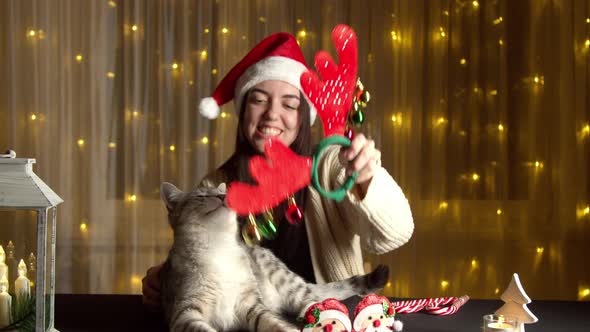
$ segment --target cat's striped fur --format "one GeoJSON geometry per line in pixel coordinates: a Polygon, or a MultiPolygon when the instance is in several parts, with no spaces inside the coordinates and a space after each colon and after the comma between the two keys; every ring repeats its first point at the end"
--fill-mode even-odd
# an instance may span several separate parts
{"type": "Polygon", "coordinates": [[[235,213],[223,205],[222,196],[225,188],[211,189],[201,188],[185,194],[169,183],[163,183],[161,193],[169,211],[169,222],[174,232],[174,242],[161,273],[163,306],[171,331],[201,331],[206,332],[236,330],[261,331],[297,331],[296,327],[287,321],[281,314],[289,314],[295,316],[302,314],[308,305],[330,297],[344,299],[354,295],[363,295],[377,291],[384,285],[388,277],[388,269],[382,265],[369,274],[323,285],[309,284],[290,270],[268,250],[260,247],[246,247],[239,237],[238,226],[235,213]]]}

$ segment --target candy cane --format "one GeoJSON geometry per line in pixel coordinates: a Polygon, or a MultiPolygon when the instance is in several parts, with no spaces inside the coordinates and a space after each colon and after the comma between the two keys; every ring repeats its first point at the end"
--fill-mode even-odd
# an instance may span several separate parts
{"type": "Polygon", "coordinates": [[[424,309],[427,313],[435,315],[449,315],[454,313],[470,298],[466,295],[459,298],[453,297],[448,297],[424,299],[419,299],[403,301],[397,301],[392,303],[393,307],[395,308],[396,312],[401,314],[414,313],[424,309]],[[444,307],[449,304],[452,306],[444,307]]]}
{"type": "Polygon", "coordinates": [[[427,313],[435,315],[448,315],[453,314],[458,311],[460,307],[466,303],[469,299],[470,298],[466,295],[463,296],[459,298],[458,298],[454,301],[453,301],[451,305],[447,307],[429,306],[427,306],[424,308],[427,313]]]}

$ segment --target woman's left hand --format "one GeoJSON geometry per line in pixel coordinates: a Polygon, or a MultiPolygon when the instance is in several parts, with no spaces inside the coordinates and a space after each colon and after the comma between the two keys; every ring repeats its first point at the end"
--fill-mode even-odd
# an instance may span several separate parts
{"type": "Polygon", "coordinates": [[[350,147],[341,149],[339,156],[339,160],[346,170],[346,175],[349,176],[356,172],[358,172],[356,183],[360,185],[364,196],[371,180],[376,170],[381,164],[381,152],[375,148],[375,142],[371,139],[366,138],[362,133],[358,133],[353,139],[350,147]]]}

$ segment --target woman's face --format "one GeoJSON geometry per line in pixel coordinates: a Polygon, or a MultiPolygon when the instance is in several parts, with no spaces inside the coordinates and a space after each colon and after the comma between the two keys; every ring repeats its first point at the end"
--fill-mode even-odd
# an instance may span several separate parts
{"type": "Polygon", "coordinates": [[[301,102],[300,97],[300,91],[294,86],[286,82],[274,80],[268,80],[258,84],[251,89],[246,98],[245,114],[243,120],[243,130],[246,137],[252,146],[260,153],[264,153],[264,144],[268,138],[275,137],[287,146],[291,145],[297,137],[301,123],[298,109],[301,102]]]}

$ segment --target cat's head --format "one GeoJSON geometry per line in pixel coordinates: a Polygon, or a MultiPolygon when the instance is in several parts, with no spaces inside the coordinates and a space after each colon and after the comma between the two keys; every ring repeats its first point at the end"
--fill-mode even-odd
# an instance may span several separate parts
{"type": "Polygon", "coordinates": [[[237,232],[237,225],[236,214],[224,204],[224,198],[226,193],[225,184],[221,184],[218,188],[207,188],[201,187],[185,193],[172,184],[163,182],[160,189],[161,197],[165,204],[168,211],[168,217],[170,225],[174,231],[180,228],[191,231],[190,229],[202,231],[233,232],[237,232]]]}

